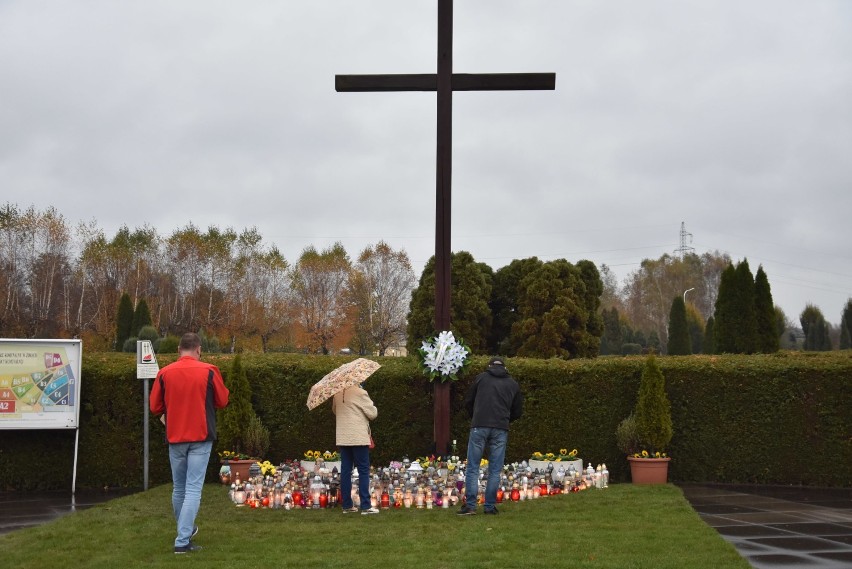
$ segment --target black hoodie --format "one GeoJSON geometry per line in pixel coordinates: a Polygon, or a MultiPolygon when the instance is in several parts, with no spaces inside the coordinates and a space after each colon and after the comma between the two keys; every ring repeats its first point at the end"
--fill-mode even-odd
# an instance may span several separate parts
{"type": "Polygon", "coordinates": [[[523,397],[518,383],[509,374],[503,365],[492,364],[482,373],[477,376],[465,399],[465,407],[472,418],[470,427],[488,427],[508,430],[510,422],[522,417],[523,397]]]}

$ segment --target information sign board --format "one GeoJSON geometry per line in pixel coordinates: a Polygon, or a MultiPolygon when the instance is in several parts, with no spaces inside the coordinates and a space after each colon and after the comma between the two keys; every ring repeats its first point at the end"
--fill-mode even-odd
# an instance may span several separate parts
{"type": "Polygon", "coordinates": [[[82,347],[82,340],[56,340],[0,339],[0,429],[77,429],[79,420],[82,347]]]}

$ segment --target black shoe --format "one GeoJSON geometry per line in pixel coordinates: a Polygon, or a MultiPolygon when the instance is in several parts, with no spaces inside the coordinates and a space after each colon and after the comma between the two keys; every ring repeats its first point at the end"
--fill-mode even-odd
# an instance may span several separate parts
{"type": "Polygon", "coordinates": [[[495,515],[499,514],[499,513],[496,507],[493,508],[484,510],[484,514],[489,515],[495,515]]]}
{"type": "Polygon", "coordinates": [[[476,511],[475,507],[471,507],[467,505],[464,505],[457,513],[457,515],[461,516],[470,515],[475,515],[476,511]]]}
{"type": "Polygon", "coordinates": [[[182,554],[186,553],[197,552],[203,548],[201,546],[193,544],[191,542],[185,546],[174,546],[174,554],[182,554]]]}

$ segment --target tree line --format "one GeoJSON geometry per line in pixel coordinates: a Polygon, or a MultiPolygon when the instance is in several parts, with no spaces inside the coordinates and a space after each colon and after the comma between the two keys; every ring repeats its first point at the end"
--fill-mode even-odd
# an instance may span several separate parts
{"type": "MultiPolygon", "coordinates": [[[[291,265],[274,245],[266,244],[257,229],[199,228],[191,223],[163,237],[150,227],[121,228],[110,238],[93,221],[73,228],[52,206],[42,211],[8,204],[0,208],[0,283],[0,335],[11,337],[83,337],[88,350],[132,349],[131,339],[146,337],[162,340],[190,330],[202,332],[209,350],[275,350],[329,353],[347,348],[358,354],[385,353],[390,347],[406,346],[410,353],[434,333],[434,259],[429,259],[418,281],[406,253],[383,242],[368,246],[353,260],[339,242],[321,251],[309,245],[291,265]]],[[[761,266],[753,279],[746,260],[736,264],[719,252],[647,259],[619,285],[609,267],[586,261],[519,259],[495,271],[465,251],[452,254],[452,330],[476,352],[533,357],[577,357],[644,352],[695,353],[772,351],[776,339],[782,347],[810,349],[850,348],[852,300],[845,306],[839,330],[827,323],[818,308],[809,305],[800,316],[801,329],[772,303],[768,279],[761,266]]]]}

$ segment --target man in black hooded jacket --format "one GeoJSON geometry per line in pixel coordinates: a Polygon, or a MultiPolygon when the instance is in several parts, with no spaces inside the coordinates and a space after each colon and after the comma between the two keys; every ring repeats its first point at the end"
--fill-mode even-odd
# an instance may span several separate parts
{"type": "Polygon", "coordinates": [[[479,488],[478,484],[481,458],[487,453],[488,463],[488,473],[485,493],[484,514],[497,514],[496,503],[496,496],[504,461],[510,422],[522,417],[523,399],[518,382],[511,377],[506,369],[502,358],[492,358],[486,371],[478,375],[465,398],[465,406],[472,419],[467,454],[467,467],[465,481],[465,503],[459,511],[459,515],[475,515],[479,488]]]}

